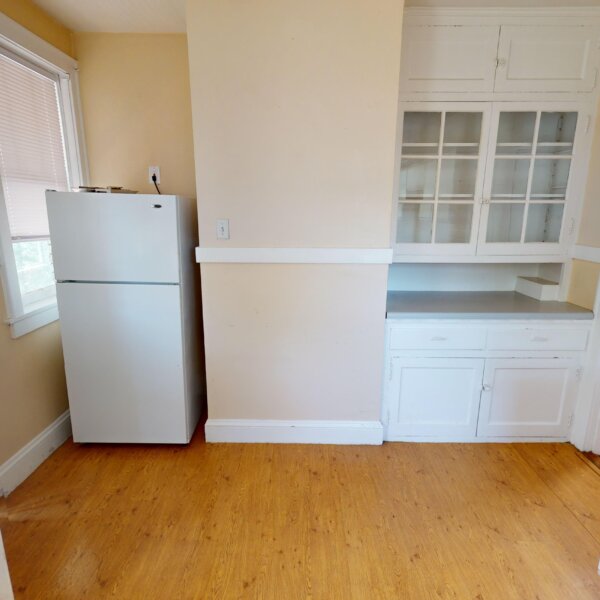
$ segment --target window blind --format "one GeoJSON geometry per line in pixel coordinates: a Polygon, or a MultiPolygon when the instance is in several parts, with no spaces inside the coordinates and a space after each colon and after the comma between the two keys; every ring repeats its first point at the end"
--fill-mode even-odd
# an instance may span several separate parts
{"type": "Polygon", "coordinates": [[[49,235],[45,196],[45,189],[68,190],[68,182],[65,150],[58,98],[58,85],[56,81],[5,56],[0,53],[0,175],[8,216],[10,233],[13,240],[43,238],[49,235]]]}

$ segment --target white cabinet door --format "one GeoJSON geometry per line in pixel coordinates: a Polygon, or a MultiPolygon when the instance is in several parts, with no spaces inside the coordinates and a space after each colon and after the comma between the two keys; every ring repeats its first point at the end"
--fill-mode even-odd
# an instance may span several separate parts
{"type": "Polygon", "coordinates": [[[481,390],[484,359],[427,358],[394,357],[391,364],[391,380],[388,390],[387,407],[389,418],[386,439],[391,440],[417,436],[435,436],[451,438],[474,437],[476,433],[477,419],[481,390]]]}
{"type": "Polygon", "coordinates": [[[571,415],[576,392],[576,376],[577,362],[573,359],[545,359],[488,359],[485,366],[484,381],[477,432],[477,436],[502,437],[566,437],[569,431],[571,415]]]}
{"type": "Polygon", "coordinates": [[[598,28],[590,26],[574,26],[502,26],[498,50],[498,66],[495,83],[495,91],[504,92],[590,92],[595,86],[598,28]]]}
{"type": "Polygon", "coordinates": [[[403,35],[400,92],[484,92],[493,90],[499,32],[499,26],[411,26],[404,29],[403,35]]]}
{"type": "Polygon", "coordinates": [[[477,255],[565,255],[569,231],[563,224],[571,222],[573,206],[572,198],[578,199],[576,191],[580,188],[579,162],[585,122],[576,103],[518,103],[505,102],[494,104],[491,120],[491,134],[489,139],[477,255]]]}
{"type": "Polygon", "coordinates": [[[485,103],[410,103],[402,106],[399,122],[395,196],[396,206],[395,255],[475,255],[477,230],[484,176],[484,160],[487,138],[490,105],[485,103]]]}

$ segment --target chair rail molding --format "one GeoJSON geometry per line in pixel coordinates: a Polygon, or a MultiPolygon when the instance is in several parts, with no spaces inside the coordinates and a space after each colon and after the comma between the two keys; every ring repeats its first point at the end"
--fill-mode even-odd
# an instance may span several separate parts
{"type": "Polygon", "coordinates": [[[261,247],[249,248],[236,248],[196,247],[196,259],[198,263],[260,263],[323,264],[391,264],[393,256],[392,248],[265,248],[261,247]]]}

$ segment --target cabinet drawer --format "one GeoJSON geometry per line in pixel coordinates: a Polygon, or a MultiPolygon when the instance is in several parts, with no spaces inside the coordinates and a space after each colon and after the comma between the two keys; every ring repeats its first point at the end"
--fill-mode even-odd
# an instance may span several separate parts
{"type": "Polygon", "coordinates": [[[491,350],[561,350],[580,351],[586,348],[588,332],[580,329],[563,329],[527,328],[525,329],[506,329],[489,331],[487,348],[491,350]]]}
{"type": "Polygon", "coordinates": [[[392,328],[390,336],[390,346],[391,350],[408,349],[421,349],[425,350],[448,349],[455,349],[476,350],[485,348],[486,332],[484,328],[438,327],[392,328]]]}

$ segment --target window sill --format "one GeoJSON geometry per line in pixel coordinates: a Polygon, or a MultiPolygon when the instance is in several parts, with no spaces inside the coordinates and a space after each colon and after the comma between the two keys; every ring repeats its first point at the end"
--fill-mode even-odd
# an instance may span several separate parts
{"type": "Polygon", "coordinates": [[[26,313],[18,317],[10,318],[5,321],[9,324],[11,331],[11,337],[15,339],[53,322],[59,319],[56,298],[53,298],[28,306],[26,313]]]}

